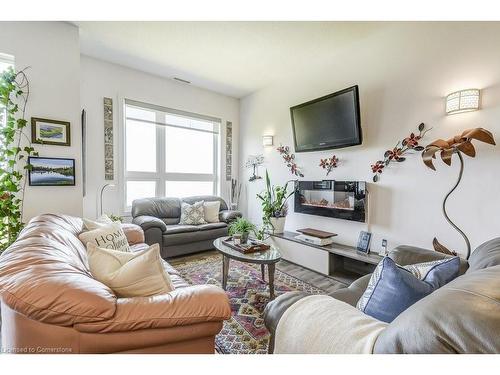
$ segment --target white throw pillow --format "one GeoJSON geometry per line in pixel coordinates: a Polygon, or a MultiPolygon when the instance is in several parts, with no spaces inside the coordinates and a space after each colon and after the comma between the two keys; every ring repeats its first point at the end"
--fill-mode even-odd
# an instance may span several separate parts
{"type": "Polygon", "coordinates": [[[181,213],[180,224],[191,225],[198,225],[207,223],[204,218],[204,209],[203,207],[204,201],[194,202],[193,206],[189,204],[182,201],[181,208],[181,213]]]}
{"type": "Polygon", "coordinates": [[[104,214],[95,220],[92,220],[84,218],[83,217],[83,222],[86,229],[89,230],[97,229],[98,228],[104,226],[108,224],[112,224],[114,222],[113,221],[108,215],[104,214]]]}
{"type": "Polygon", "coordinates": [[[111,224],[107,224],[103,226],[80,234],[79,239],[86,245],[90,242],[95,244],[99,247],[120,251],[129,252],[130,250],[127,239],[123,230],[120,223],[113,223],[111,224]]]}
{"type": "Polygon", "coordinates": [[[212,202],[204,202],[203,204],[204,214],[204,218],[206,222],[211,223],[218,223],[219,221],[220,201],[216,201],[212,202]]]}
{"type": "Polygon", "coordinates": [[[94,278],[109,287],[119,297],[144,297],[167,293],[173,290],[172,282],[169,275],[165,270],[160,255],[160,249],[157,243],[145,250],[136,252],[123,252],[101,248],[89,241],[87,248],[90,271],[94,278]]]}

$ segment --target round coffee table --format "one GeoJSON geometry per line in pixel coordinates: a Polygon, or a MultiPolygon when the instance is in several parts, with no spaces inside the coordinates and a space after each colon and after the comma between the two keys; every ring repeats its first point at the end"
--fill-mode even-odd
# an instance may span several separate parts
{"type": "Polygon", "coordinates": [[[224,244],[222,241],[229,237],[222,237],[215,240],[213,244],[216,249],[223,255],[222,280],[222,288],[226,290],[230,259],[237,260],[243,262],[261,265],[261,270],[262,280],[265,281],[265,267],[267,264],[268,272],[268,280],[270,295],[270,299],[274,299],[274,286],[275,264],[280,261],[281,255],[277,248],[273,246],[269,249],[264,251],[244,254],[224,244]]]}

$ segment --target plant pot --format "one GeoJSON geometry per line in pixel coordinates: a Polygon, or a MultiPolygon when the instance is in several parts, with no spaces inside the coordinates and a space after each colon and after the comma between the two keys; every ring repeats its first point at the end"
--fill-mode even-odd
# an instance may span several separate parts
{"type": "Polygon", "coordinates": [[[241,244],[246,244],[248,240],[249,234],[247,231],[246,233],[242,233],[240,234],[241,236],[241,244]]]}
{"type": "Polygon", "coordinates": [[[276,234],[280,234],[284,232],[285,223],[286,221],[286,217],[271,217],[270,220],[270,222],[272,226],[272,232],[276,234]]]}

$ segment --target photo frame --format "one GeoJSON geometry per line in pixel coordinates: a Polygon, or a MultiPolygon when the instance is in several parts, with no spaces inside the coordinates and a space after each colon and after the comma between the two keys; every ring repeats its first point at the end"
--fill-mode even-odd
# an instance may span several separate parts
{"type": "Polygon", "coordinates": [[[28,174],[29,182],[29,186],[75,186],[75,159],[44,157],[28,157],[28,163],[31,167],[28,174]]]}
{"type": "Polygon", "coordinates": [[[71,144],[70,122],[33,117],[31,119],[31,139],[32,143],[49,145],[70,146],[71,144]]]}
{"type": "Polygon", "coordinates": [[[357,246],[357,251],[362,252],[360,253],[368,254],[370,251],[370,246],[371,238],[372,234],[370,232],[362,231],[361,231],[359,235],[357,246]]]}

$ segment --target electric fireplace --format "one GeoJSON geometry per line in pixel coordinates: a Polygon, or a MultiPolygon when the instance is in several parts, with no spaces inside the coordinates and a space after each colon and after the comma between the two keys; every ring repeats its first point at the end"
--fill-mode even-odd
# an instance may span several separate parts
{"type": "Polygon", "coordinates": [[[365,222],[366,218],[367,204],[367,198],[366,183],[363,181],[345,181],[323,180],[321,181],[296,181],[295,188],[295,198],[294,211],[300,213],[330,217],[361,222],[365,222]]]}

